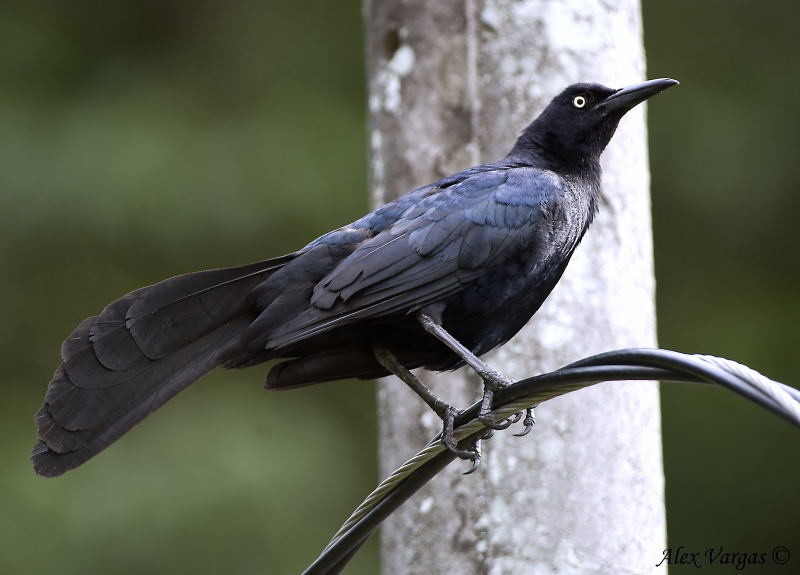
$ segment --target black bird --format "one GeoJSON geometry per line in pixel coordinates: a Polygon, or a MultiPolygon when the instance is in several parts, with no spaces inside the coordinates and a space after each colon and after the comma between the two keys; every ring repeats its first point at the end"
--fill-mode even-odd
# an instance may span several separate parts
{"type": "Polygon", "coordinates": [[[473,167],[410,192],[354,222],[318,238],[294,253],[244,266],[184,274],[132,292],[81,323],[61,346],[62,363],[56,370],[36,419],[39,440],[31,456],[36,473],[53,477],[86,462],[177,393],[217,366],[240,368],[282,357],[266,377],[268,389],[284,389],[346,378],[375,378],[394,373],[413,387],[444,420],[448,447],[456,449],[451,433],[454,410],[433,396],[408,370],[419,367],[442,372],[469,363],[485,381],[483,419],[494,427],[489,415],[492,391],[508,381],[477,358],[511,338],[535,313],[556,284],[596,212],[600,186],[600,157],[623,115],[640,102],[678,82],[660,78],[617,90],[591,83],[570,85],[524,130],[508,155],[499,161],[473,167]]]}

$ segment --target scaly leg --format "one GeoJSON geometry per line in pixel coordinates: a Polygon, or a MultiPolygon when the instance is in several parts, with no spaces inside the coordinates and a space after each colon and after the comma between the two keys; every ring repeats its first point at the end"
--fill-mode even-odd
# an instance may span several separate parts
{"type": "Polygon", "coordinates": [[[471,450],[462,450],[458,448],[458,443],[454,435],[454,419],[458,412],[455,408],[439,398],[407,368],[400,363],[391,351],[385,348],[376,346],[372,349],[374,356],[381,365],[404,382],[421,398],[426,402],[429,406],[443,421],[442,440],[446,447],[457,456],[462,459],[468,459],[473,461],[473,468],[467,474],[477,469],[480,459],[480,452],[476,446],[471,450]]]}
{"type": "MultiPolygon", "coordinates": [[[[496,423],[491,415],[491,409],[494,392],[513,382],[493,369],[465,347],[448,332],[443,327],[440,321],[436,321],[429,315],[423,312],[419,312],[416,317],[425,330],[446,345],[469,365],[481,378],[484,382],[484,392],[478,419],[488,428],[498,430],[505,429],[520,419],[522,415],[518,415],[503,422],[496,423]]],[[[522,434],[527,434],[533,426],[533,409],[527,409],[524,423],[526,427],[522,434]]]]}

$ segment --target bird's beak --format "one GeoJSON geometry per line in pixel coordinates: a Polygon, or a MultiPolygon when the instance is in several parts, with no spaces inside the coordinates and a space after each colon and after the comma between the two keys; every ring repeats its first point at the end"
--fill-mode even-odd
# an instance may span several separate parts
{"type": "Polygon", "coordinates": [[[618,90],[597,104],[594,108],[607,114],[618,111],[626,112],[645,100],[658,93],[672,86],[679,84],[676,80],[668,78],[662,78],[638,83],[618,90]]]}

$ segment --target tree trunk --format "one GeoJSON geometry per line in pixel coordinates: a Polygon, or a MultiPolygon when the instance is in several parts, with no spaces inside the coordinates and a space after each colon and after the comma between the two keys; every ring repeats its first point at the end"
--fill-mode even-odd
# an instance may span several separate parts
{"type": "MultiPolygon", "coordinates": [[[[383,574],[407,574],[649,573],[656,572],[666,544],[658,387],[655,383],[605,383],[549,402],[538,408],[535,430],[523,440],[501,431],[484,444],[484,461],[478,473],[464,477],[468,463],[453,464],[397,512],[385,525],[382,535],[383,574]]],[[[619,88],[645,77],[639,0],[574,1],[520,0],[366,0],[372,191],[375,205],[440,177],[475,164],[503,157],[519,133],[557,92],[575,81],[595,81],[619,88]]],[[[603,157],[604,175],[600,213],[556,289],[532,321],[517,337],[487,358],[492,367],[517,380],[595,353],[620,347],[655,345],[654,289],[645,123],[642,106],[627,114],[603,157]]],[[[379,383],[381,473],[386,474],[424,445],[442,424],[401,382],[388,378],[379,383]]],[[[480,381],[464,371],[424,378],[442,398],[463,407],[479,398],[480,381]]]]}

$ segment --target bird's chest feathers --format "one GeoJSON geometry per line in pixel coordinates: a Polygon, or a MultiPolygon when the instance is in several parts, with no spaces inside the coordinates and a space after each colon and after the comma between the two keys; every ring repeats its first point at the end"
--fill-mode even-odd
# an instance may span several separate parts
{"type": "Polygon", "coordinates": [[[567,181],[557,197],[540,205],[538,217],[521,249],[514,257],[522,268],[516,283],[525,284],[537,283],[548,274],[548,270],[568,259],[580,241],[591,222],[596,211],[596,200],[598,188],[590,183],[567,181]]]}
{"type": "Polygon", "coordinates": [[[565,184],[562,196],[559,201],[552,204],[546,208],[551,239],[556,245],[568,247],[573,250],[592,221],[597,210],[597,198],[599,194],[599,185],[591,181],[567,179],[565,184]]]}

